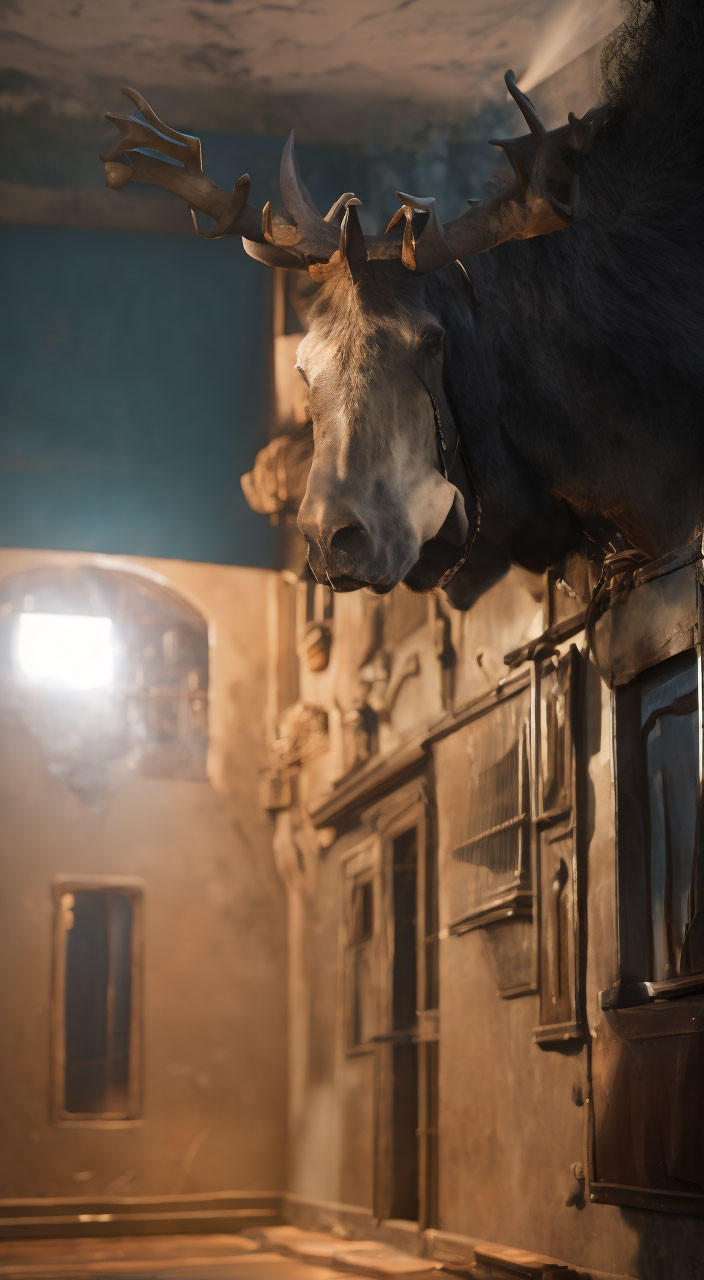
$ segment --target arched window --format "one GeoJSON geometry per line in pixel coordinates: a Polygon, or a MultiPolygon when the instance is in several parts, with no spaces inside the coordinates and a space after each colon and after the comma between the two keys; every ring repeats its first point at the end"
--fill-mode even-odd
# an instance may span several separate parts
{"type": "Polygon", "coordinates": [[[91,801],[114,789],[129,770],[148,777],[204,778],[207,744],[208,670],[207,623],[194,608],[167,587],[134,573],[88,566],[62,569],[42,568],[15,575],[0,583],[0,704],[26,724],[40,742],[50,771],[91,801]]]}

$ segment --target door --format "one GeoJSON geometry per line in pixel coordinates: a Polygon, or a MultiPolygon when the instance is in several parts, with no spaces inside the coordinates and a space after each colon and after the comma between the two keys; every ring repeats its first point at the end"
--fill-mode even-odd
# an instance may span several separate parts
{"type": "Polygon", "coordinates": [[[386,834],[384,870],[386,929],[384,1024],[382,1032],[376,1039],[376,1112],[377,1122],[375,1196],[375,1212],[379,1219],[400,1219],[418,1223],[423,1228],[435,1225],[437,1213],[437,1116],[438,1038],[437,874],[435,845],[429,833],[424,806],[418,805],[386,834]]]}

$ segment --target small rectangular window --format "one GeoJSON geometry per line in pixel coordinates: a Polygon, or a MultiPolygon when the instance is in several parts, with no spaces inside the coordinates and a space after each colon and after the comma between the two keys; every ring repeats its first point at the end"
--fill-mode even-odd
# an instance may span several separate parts
{"type": "Polygon", "coordinates": [[[347,886],[347,916],[345,962],[346,1043],[348,1049],[358,1048],[368,1044],[376,1028],[376,1009],[377,1005],[374,945],[374,887],[372,878],[350,880],[347,886]]]}
{"type": "Polygon", "coordinates": [[[57,885],[56,916],[55,1063],[55,1109],[60,1119],[129,1119],[137,1115],[139,1088],[140,937],[141,893],[136,887],[118,884],[90,886],[73,881],[57,885]]]}
{"type": "Polygon", "coordinates": [[[371,939],[373,932],[373,893],[371,880],[356,885],[353,892],[352,899],[351,942],[355,945],[363,944],[371,939]]]}

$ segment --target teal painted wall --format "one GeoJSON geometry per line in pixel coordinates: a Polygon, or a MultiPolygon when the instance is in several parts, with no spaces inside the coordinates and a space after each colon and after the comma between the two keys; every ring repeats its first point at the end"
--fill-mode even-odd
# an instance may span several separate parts
{"type": "Polygon", "coordinates": [[[246,506],[239,480],[265,436],[268,396],[269,277],[235,242],[207,243],[196,238],[88,230],[12,228],[0,235],[0,269],[4,283],[0,335],[4,369],[0,390],[0,545],[126,553],[262,566],[274,562],[275,532],[246,506]]]}

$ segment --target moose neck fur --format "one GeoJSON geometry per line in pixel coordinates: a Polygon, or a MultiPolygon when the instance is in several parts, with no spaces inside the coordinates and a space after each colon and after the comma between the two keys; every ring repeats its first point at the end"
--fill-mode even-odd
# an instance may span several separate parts
{"type": "Polygon", "coordinates": [[[704,9],[699,0],[670,0],[652,6],[632,0],[631,19],[619,33],[606,66],[611,112],[591,154],[582,161],[580,222],[543,238],[510,242],[464,261],[473,290],[455,264],[416,278],[398,263],[372,264],[374,277],[353,305],[363,311],[367,292],[375,309],[418,308],[434,316],[444,328],[443,385],[483,507],[482,533],[466,571],[471,601],[512,562],[541,570],[575,547],[584,532],[614,525],[629,542],[655,556],[692,539],[704,517],[704,259],[701,228],[704,161],[704,9]]]}

